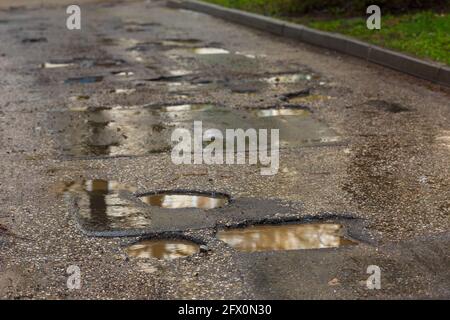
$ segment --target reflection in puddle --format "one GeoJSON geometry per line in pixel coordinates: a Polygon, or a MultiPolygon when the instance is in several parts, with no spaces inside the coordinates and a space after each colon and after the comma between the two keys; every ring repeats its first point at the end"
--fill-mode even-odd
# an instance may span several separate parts
{"type": "Polygon", "coordinates": [[[150,218],[131,203],[120,196],[120,192],[136,192],[135,188],[126,186],[114,181],[98,180],[90,180],[79,183],[74,182],[66,185],[62,191],[65,193],[69,192],[77,195],[78,219],[83,228],[90,230],[102,231],[106,231],[126,229],[136,229],[145,227],[150,225],[150,218]]]}
{"type": "Polygon", "coordinates": [[[104,38],[100,40],[103,45],[112,46],[122,46],[126,47],[133,46],[137,45],[139,42],[137,39],[129,38],[104,38]]]}
{"type": "Polygon", "coordinates": [[[115,71],[111,73],[114,75],[119,76],[123,76],[127,77],[135,75],[134,74],[134,72],[128,71],[115,71]]]}
{"type": "Polygon", "coordinates": [[[201,41],[197,39],[167,39],[160,42],[163,46],[183,47],[190,46],[197,44],[201,41]]]}
{"type": "Polygon", "coordinates": [[[60,68],[69,67],[75,65],[72,63],[55,63],[47,62],[42,64],[41,63],[41,68],[49,69],[60,68]]]}
{"type": "Polygon", "coordinates": [[[257,110],[255,114],[259,117],[267,117],[288,116],[309,116],[311,112],[308,109],[304,108],[270,108],[272,109],[267,109],[257,110]]]}
{"type": "Polygon", "coordinates": [[[193,49],[194,53],[199,55],[203,55],[220,54],[229,54],[230,52],[224,49],[218,48],[197,48],[193,49]]]}
{"type": "Polygon", "coordinates": [[[133,93],[137,90],[133,88],[131,89],[122,89],[118,88],[120,89],[115,89],[114,88],[113,93],[120,94],[124,94],[128,95],[133,93]]]}
{"type": "Polygon", "coordinates": [[[343,226],[338,224],[325,223],[323,224],[299,224],[277,225],[269,225],[253,226],[246,228],[231,229],[219,231],[217,237],[239,251],[248,252],[283,250],[315,249],[326,248],[333,248],[348,245],[354,245],[357,243],[344,237],[343,236],[343,226]]]}
{"type": "Polygon", "coordinates": [[[270,84],[285,84],[294,83],[306,80],[308,81],[312,79],[312,75],[308,74],[288,74],[284,75],[279,75],[267,78],[265,78],[262,80],[270,84]]]}
{"type": "Polygon", "coordinates": [[[161,260],[170,260],[190,256],[194,254],[199,252],[199,245],[187,240],[177,239],[171,240],[145,240],[133,245],[129,246],[126,250],[127,254],[131,257],[138,258],[155,258],[161,260]]]}
{"type": "Polygon", "coordinates": [[[82,84],[89,84],[93,83],[100,82],[103,80],[103,76],[88,76],[84,77],[81,77],[69,78],[64,81],[64,83],[69,84],[77,84],[75,83],[82,84]]]}
{"type": "Polygon", "coordinates": [[[224,133],[226,129],[235,128],[250,129],[280,129],[280,147],[312,146],[339,141],[339,136],[331,129],[322,122],[318,121],[306,110],[301,108],[256,110],[252,109],[235,109],[207,104],[185,104],[181,105],[157,106],[145,106],[101,108],[75,108],[71,111],[57,112],[50,112],[48,116],[49,132],[53,135],[57,150],[66,156],[117,156],[146,155],[152,153],[169,152],[176,143],[170,139],[174,128],[183,128],[192,131],[194,121],[202,121],[203,132],[214,127],[224,133]]]}
{"type": "Polygon", "coordinates": [[[219,208],[226,205],[229,201],[228,197],[224,196],[209,195],[205,194],[188,193],[184,194],[180,193],[173,193],[165,192],[139,197],[143,202],[152,206],[156,206],[164,208],[172,209],[189,208],[210,209],[219,208]]]}

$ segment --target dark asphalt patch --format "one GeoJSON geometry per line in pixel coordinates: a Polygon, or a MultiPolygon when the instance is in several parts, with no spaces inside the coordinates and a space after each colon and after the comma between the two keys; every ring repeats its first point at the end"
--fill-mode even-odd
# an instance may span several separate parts
{"type": "MultiPolygon", "coordinates": [[[[22,43],[26,44],[33,43],[40,43],[47,42],[47,38],[43,37],[38,37],[34,38],[26,38],[22,39],[22,43]]],[[[0,23],[1,25],[1,21],[0,23]]]]}
{"type": "Polygon", "coordinates": [[[390,102],[382,100],[371,100],[367,102],[368,107],[369,106],[385,112],[396,113],[411,111],[410,110],[410,109],[399,104],[398,103],[390,102]]]}

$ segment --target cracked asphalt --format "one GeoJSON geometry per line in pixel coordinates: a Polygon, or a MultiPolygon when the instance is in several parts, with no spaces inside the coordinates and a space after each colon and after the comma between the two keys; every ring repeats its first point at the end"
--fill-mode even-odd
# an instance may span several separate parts
{"type": "MultiPolygon", "coordinates": [[[[343,299],[450,298],[450,93],[448,89],[353,58],[242,27],[200,13],[166,8],[164,1],[110,1],[82,2],[82,31],[67,31],[65,7],[55,2],[32,1],[16,4],[5,1],[0,8],[0,295],[2,299],[343,299]],[[206,104],[220,106],[235,113],[298,105],[309,110],[314,124],[323,124],[339,137],[337,143],[292,143],[280,150],[280,169],[275,176],[262,176],[257,165],[174,165],[168,150],[157,145],[162,140],[147,140],[145,123],[136,128],[119,118],[113,120],[128,131],[109,144],[109,152],[86,148],[86,112],[130,107],[136,109],[186,104],[206,104]],[[126,248],[140,237],[96,236],[81,229],[77,217],[77,206],[63,191],[67,183],[90,179],[112,180],[133,187],[140,193],[162,190],[192,190],[222,192],[236,200],[234,205],[206,216],[200,211],[179,212],[176,219],[164,219],[145,233],[145,237],[185,237],[206,245],[208,249],[187,258],[165,261],[127,257],[126,248]],[[236,225],[250,225],[264,221],[280,223],[286,221],[331,221],[341,223],[358,245],[340,248],[246,253],[236,251],[215,237],[216,229],[236,225]],[[370,264],[381,267],[381,290],[370,290],[366,288],[367,268],[370,264]],[[66,285],[69,265],[79,266],[81,273],[81,290],[69,290],[66,285]],[[216,55],[199,55],[193,49],[199,47],[220,48],[230,52],[216,55]],[[299,75],[296,81],[269,80],[291,74],[299,75]],[[56,68],[42,68],[44,63],[69,64],[56,68]]],[[[304,133],[299,126],[293,135],[304,133]]]]}

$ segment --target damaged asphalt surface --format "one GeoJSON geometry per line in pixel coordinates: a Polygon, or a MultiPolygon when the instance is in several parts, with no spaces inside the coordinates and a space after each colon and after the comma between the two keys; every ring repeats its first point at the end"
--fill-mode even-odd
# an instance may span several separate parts
{"type": "MultiPolygon", "coordinates": [[[[0,186],[0,297],[10,299],[221,299],[295,299],[450,298],[450,109],[448,89],[349,57],[265,34],[194,12],[166,8],[164,2],[111,2],[82,5],[82,31],[68,31],[65,26],[65,7],[55,6],[4,8],[0,11],[0,186]],[[340,138],[330,143],[320,139],[311,144],[293,143],[280,150],[280,170],[275,176],[262,176],[257,165],[173,165],[168,147],[160,139],[147,141],[141,124],[134,131],[127,118],[109,121],[125,132],[109,141],[110,136],[102,137],[99,144],[108,150],[87,144],[85,134],[92,133],[86,112],[126,107],[181,105],[210,104],[236,111],[286,107],[293,104],[308,109],[315,124],[323,124],[340,138]],[[138,194],[160,190],[191,190],[220,192],[230,195],[234,201],[231,205],[206,214],[200,210],[177,211],[177,219],[163,217],[143,234],[147,237],[185,237],[208,247],[188,258],[165,261],[127,257],[125,248],[141,238],[137,235],[92,234],[80,227],[75,199],[64,191],[68,184],[91,179],[113,180],[134,187],[138,194]],[[232,226],[285,221],[331,221],[344,225],[347,236],[359,242],[357,246],[323,249],[245,253],[236,251],[215,237],[217,229],[232,226]],[[371,264],[381,267],[381,290],[367,290],[366,270],[371,264]],[[69,290],[66,285],[69,265],[77,265],[81,271],[81,290],[69,290]],[[196,47],[220,48],[230,52],[214,55],[195,54],[196,47]],[[278,81],[269,79],[292,74],[301,75],[294,81],[278,81]],[[44,63],[69,64],[58,68],[41,68],[44,63]]],[[[149,134],[166,132],[157,122],[149,134]]]]}

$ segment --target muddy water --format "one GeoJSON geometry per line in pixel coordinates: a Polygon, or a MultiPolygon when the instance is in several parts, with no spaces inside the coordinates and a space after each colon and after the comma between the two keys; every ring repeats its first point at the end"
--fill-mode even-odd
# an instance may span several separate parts
{"type": "Polygon", "coordinates": [[[326,224],[299,224],[277,225],[269,225],[253,226],[246,228],[231,229],[219,231],[216,237],[239,251],[248,252],[309,249],[334,248],[349,245],[357,244],[353,241],[348,239],[343,236],[343,227],[338,224],[324,223],[326,224]]]}
{"type": "Polygon", "coordinates": [[[225,206],[229,202],[228,197],[224,196],[216,196],[212,195],[210,196],[204,194],[186,193],[188,194],[174,193],[161,193],[157,194],[144,196],[140,198],[144,203],[154,206],[171,209],[188,208],[210,209],[217,208],[225,206]]]}
{"type": "MultiPolygon", "coordinates": [[[[327,144],[339,141],[338,135],[324,124],[318,121],[305,109],[298,108],[288,109],[274,109],[258,110],[244,109],[234,110],[229,108],[205,104],[187,104],[171,106],[137,106],[128,108],[118,107],[99,109],[86,109],[73,107],[75,111],[61,112],[53,112],[48,115],[51,127],[49,131],[53,136],[60,153],[67,156],[111,156],[142,155],[158,152],[169,152],[175,143],[171,141],[171,134],[175,128],[184,128],[193,131],[193,121],[202,121],[203,131],[213,128],[219,129],[225,136],[225,129],[241,128],[245,130],[249,128],[262,129],[280,129],[280,147],[295,147],[327,144]]],[[[205,138],[210,137],[205,132],[205,138]]]]}
{"type": "Polygon", "coordinates": [[[145,240],[138,243],[132,245],[126,249],[127,254],[131,257],[138,258],[155,258],[161,260],[170,260],[190,256],[194,254],[199,252],[199,245],[187,240],[176,239],[172,240],[145,240]]]}
{"type": "Polygon", "coordinates": [[[150,225],[151,221],[150,217],[120,195],[123,191],[132,192],[136,189],[126,186],[114,181],[98,180],[90,180],[86,181],[67,184],[62,192],[76,195],[77,207],[77,219],[84,230],[103,232],[101,231],[111,231],[129,229],[137,229],[146,227],[150,225]]]}

